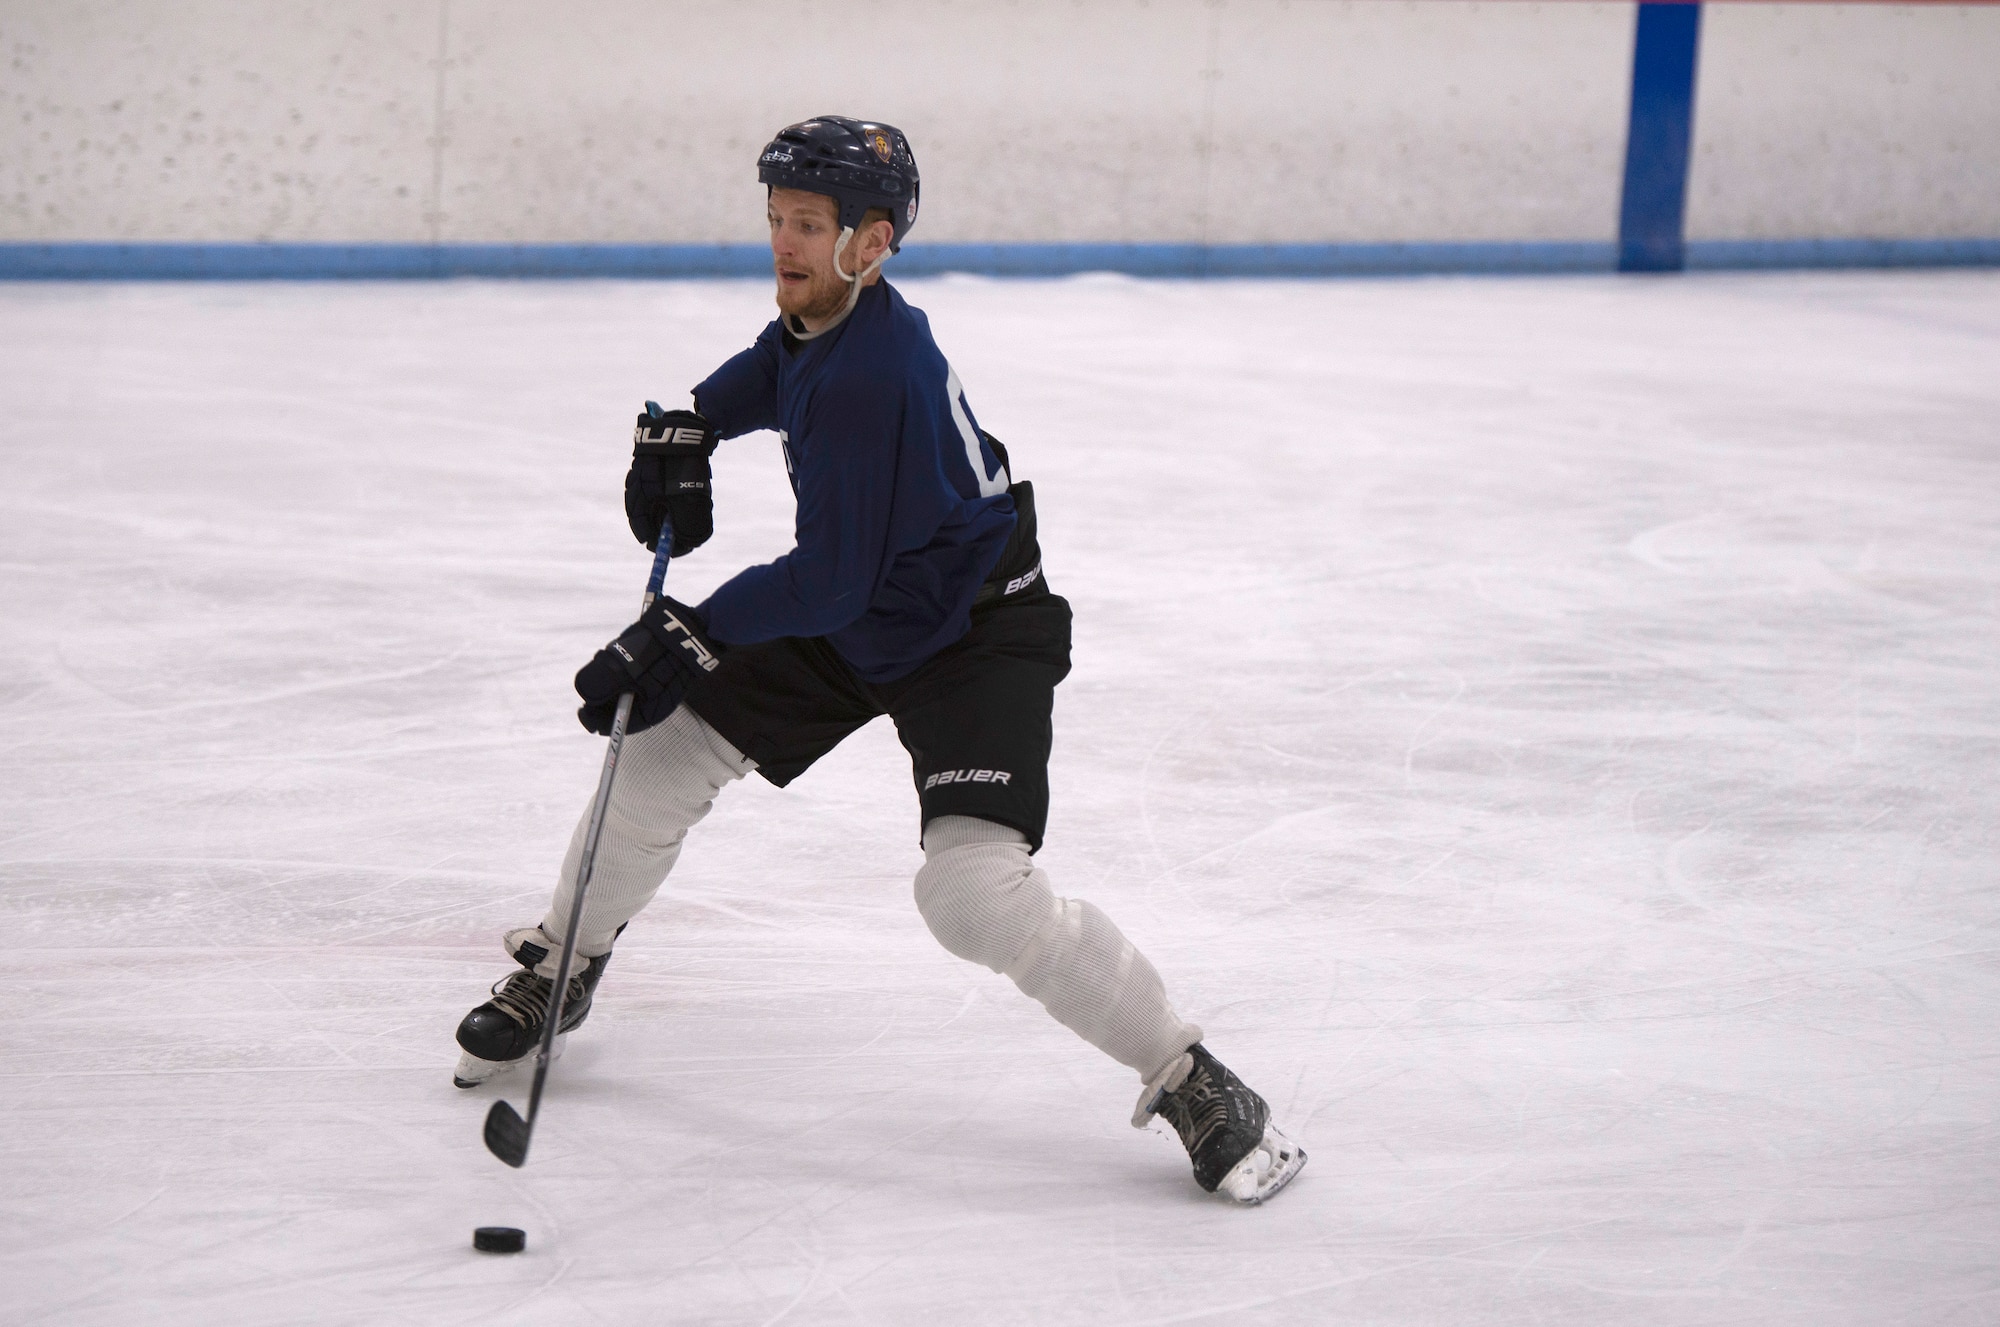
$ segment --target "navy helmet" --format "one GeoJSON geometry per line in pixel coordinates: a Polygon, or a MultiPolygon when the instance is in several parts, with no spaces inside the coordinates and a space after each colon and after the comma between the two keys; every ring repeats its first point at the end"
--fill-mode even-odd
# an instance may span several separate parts
{"type": "Polygon", "coordinates": [[[879,207],[889,211],[894,230],[890,251],[895,252],[917,216],[920,190],[918,169],[905,135],[893,126],[837,116],[821,116],[786,127],[765,148],[759,158],[758,180],[769,187],[798,189],[833,197],[838,205],[840,226],[858,229],[867,210],[879,207]]]}

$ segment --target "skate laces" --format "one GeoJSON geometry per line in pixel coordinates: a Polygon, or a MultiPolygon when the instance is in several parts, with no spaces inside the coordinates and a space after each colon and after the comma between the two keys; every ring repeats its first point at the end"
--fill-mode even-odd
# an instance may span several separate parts
{"type": "Polygon", "coordinates": [[[1287,1184],[1304,1162],[1304,1153],[1270,1126],[1269,1104],[1198,1044],[1148,1084],[1148,1090],[1158,1092],[1150,1111],[1167,1119],[1188,1153],[1198,1185],[1209,1193],[1221,1190],[1240,1203],[1258,1203],[1287,1184]],[[1158,1091],[1176,1077],[1180,1079],[1170,1090],[1158,1091]]]}
{"type": "Polygon", "coordinates": [[[1262,1135],[1269,1118],[1265,1101],[1198,1044],[1188,1050],[1193,1064],[1184,1082],[1161,1098],[1156,1111],[1173,1126],[1196,1165],[1198,1175],[1208,1175],[1218,1167],[1224,1169],[1248,1151],[1262,1135]]]}
{"type": "MultiPolygon", "coordinates": [[[[520,971],[505,976],[491,988],[492,1003],[525,1028],[531,1028],[540,1024],[546,1016],[552,980],[529,971],[520,971]]],[[[570,978],[564,1004],[564,1021],[568,1022],[588,992],[583,976],[580,972],[570,978]]]]}
{"type": "Polygon", "coordinates": [[[1173,1127],[1191,1156],[1198,1155],[1216,1133],[1228,1127],[1232,1112],[1227,1086],[1210,1069],[1222,1067],[1207,1056],[1197,1056],[1190,1075],[1179,1087],[1163,1096],[1156,1109],[1173,1127]]]}

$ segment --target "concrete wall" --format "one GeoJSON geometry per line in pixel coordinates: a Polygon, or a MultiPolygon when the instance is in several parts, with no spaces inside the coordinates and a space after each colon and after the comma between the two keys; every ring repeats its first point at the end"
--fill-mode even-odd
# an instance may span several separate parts
{"type": "Polygon", "coordinates": [[[248,240],[272,238],[386,240],[424,237],[433,188],[438,8],[372,0],[345,0],[317,5],[113,0],[3,0],[0,14],[0,235],[14,239],[248,240]]]}
{"type": "MultiPolygon", "coordinates": [[[[1611,240],[1616,226],[1635,8],[1632,4],[1353,0],[720,0],[338,0],[0,0],[0,241],[756,243],[762,231],[754,152],[778,125],[827,110],[874,115],[908,130],[925,173],[926,207],[916,240],[1206,243],[1611,240]]],[[[2000,7],[1709,5],[1690,188],[1690,237],[2000,234],[2000,7]]]]}
{"type": "Polygon", "coordinates": [[[2000,236],[2000,6],[1853,4],[1710,4],[1704,12],[1686,231],[1690,240],[2000,236]]]}

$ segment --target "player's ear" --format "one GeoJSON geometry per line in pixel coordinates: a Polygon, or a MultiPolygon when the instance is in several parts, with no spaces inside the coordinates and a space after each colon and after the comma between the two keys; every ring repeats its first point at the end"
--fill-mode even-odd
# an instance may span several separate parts
{"type": "Polygon", "coordinates": [[[894,237],[893,223],[885,219],[877,219],[864,226],[865,245],[860,256],[863,266],[873,262],[888,252],[894,237]]]}

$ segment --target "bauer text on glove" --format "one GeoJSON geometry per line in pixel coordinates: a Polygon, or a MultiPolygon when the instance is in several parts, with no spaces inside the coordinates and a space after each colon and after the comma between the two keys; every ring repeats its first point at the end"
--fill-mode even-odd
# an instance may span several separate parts
{"type": "Polygon", "coordinates": [[[671,555],[683,556],[706,542],[714,530],[710,458],[717,445],[717,431],[702,415],[689,410],[639,413],[634,433],[634,453],[625,483],[625,509],[632,532],[649,550],[656,547],[663,520],[671,517],[674,535],[671,555]]]}

